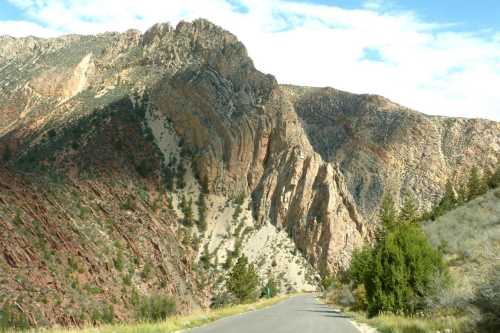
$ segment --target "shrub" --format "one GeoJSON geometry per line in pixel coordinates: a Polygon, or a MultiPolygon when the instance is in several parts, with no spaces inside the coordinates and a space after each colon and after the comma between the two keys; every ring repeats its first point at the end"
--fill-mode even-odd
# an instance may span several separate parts
{"type": "Polygon", "coordinates": [[[354,303],[351,308],[355,311],[366,311],[368,307],[367,295],[366,290],[363,284],[361,284],[356,287],[353,292],[354,298],[354,303]]]}
{"type": "Polygon", "coordinates": [[[114,266],[117,270],[121,272],[124,268],[124,259],[123,255],[121,251],[119,251],[115,259],[113,259],[114,266]]]}
{"type": "Polygon", "coordinates": [[[128,195],[125,201],[126,202],[121,203],[120,207],[124,210],[133,211],[136,209],[136,205],[134,199],[132,195],[128,195]]]}
{"type": "Polygon", "coordinates": [[[201,232],[205,232],[207,227],[207,219],[206,221],[207,207],[206,202],[205,195],[203,191],[200,191],[199,197],[198,200],[198,213],[199,217],[197,222],[199,229],[201,232]]]}
{"type": "Polygon", "coordinates": [[[272,277],[270,277],[267,282],[265,286],[262,288],[261,297],[271,298],[274,297],[279,294],[280,290],[280,287],[279,282],[272,277]]]}
{"type": "Polygon", "coordinates": [[[210,307],[216,309],[222,308],[231,305],[235,303],[236,301],[235,297],[230,293],[226,292],[222,292],[217,294],[212,298],[210,307]]]}
{"type": "Polygon", "coordinates": [[[175,300],[168,296],[162,295],[154,295],[150,296],[146,296],[142,298],[137,306],[137,315],[138,319],[146,321],[155,322],[164,320],[176,312],[176,304],[175,300]]]}
{"type": "Polygon", "coordinates": [[[338,304],[344,307],[350,308],[350,307],[354,306],[355,302],[355,298],[348,285],[342,285],[339,289],[338,304]]]}
{"type": "Polygon", "coordinates": [[[145,264],[141,273],[141,275],[144,280],[148,280],[151,276],[152,270],[153,270],[153,266],[152,266],[151,262],[147,261],[145,264]]]}
{"type": "Polygon", "coordinates": [[[254,267],[253,264],[249,264],[246,256],[242,255],[237,262],[229,274],[229,278],[227,282],[227,287],[230,292],[241,302],[249,301],[255,299],[257,295],[256,294],[259,283],[259,279],[254,267]]]}
{"type": "Polygon", "coordinates": [[[193,214],[192,203],[192,199],[187,200],[183,195],[181,198],[180,204],[180,208],[184,216],[181,223],[188,227],[192,227],[194,219],[193,214]]]}
{"type": "Polygon", "coordinates": [[[478,328],[480,332],[500,332],[500,265],[497,265],[493,270],[489,279],[476,293],[473,303],[480,311],[481,317],[477,324],[478,328]]]}
{"type": "Polygon", "coordinates": [[[488,186],[491,188],[495,188],[500,187],[500,166],[498,166],[496,170],[491,176],[488,181],[488,186]]]}
{"type": "Polygon", "coordinates": [[[0,331],[7,331],[11,329],[20,330],[24,330],[29,328],[30,324],[27,318],[17,305],[8,303],[4,303],[0,308],[0,331]]]}
{"type": "Polygon", "coordinates": [[[321,282],[321,286],[323,291],[327,291],[332,288],[335,287],[335,279],[332,275],[328,274],[325,274],[322,279],[321,282]]]}
{"type": "Polygon", "coordinates": [[[103,303],[99,305],[94,307],[91,314],[91,319],[93,324],[101,324],[99,323],[109,324],[113,322],[114,320],[114,310],[112,305],[110,304],[103,303]]]}

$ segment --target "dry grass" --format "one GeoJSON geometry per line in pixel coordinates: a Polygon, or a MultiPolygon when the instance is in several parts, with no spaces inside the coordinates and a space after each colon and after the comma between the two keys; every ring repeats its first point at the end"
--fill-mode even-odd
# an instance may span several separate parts
{"type": "Polygon", "coordinates": [[[356,321],[364,323],[377,329],[381,333],[425,333],[446,332],[450,331],[454,333],[471,332],[468,330],[470,327],[470,321],[465,317],[458,318],[449,316],[437,318],[411,318],[394,315],[382,315],[368,319],[364,314],[356,313],[348,313],[356,321]]]}
{"type": "Polygon", "coordinates": [[[424,230],[432,244],[443,249],[455,283],[451,291],[454,298],[470,298],[480,285],[484,283],[484,279],[488,277],[492,267],[500,260],[500,200],[495,195],[500,189],[490,191],[490,192],[448,213],[433,222],[425,223],[424,230]]]}
{"type": "Polygon", "coordinates": [[[189,315],[171,317],[164,321],[155,323],[147,323],[125,324],[106,325],[97,327],[75,328],[56,328],[32,330],[28,332],[59,333],[140,333],[168,333],[201,326],[220,319],[226,317],[260,309],[273,305],[292,296],[290,295],[283,295],[271,299],[261,300],[255,303],[237,305],[215,310],[199,311],[193,313],[189,315]]]}

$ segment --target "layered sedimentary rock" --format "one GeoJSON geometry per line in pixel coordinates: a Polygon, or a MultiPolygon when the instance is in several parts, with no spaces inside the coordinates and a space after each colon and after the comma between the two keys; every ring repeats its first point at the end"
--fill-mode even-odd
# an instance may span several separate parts
{"type": "MultiPolygon", "coordinates": [[[[205,20],[197,20],[192,23],[182,22],[174,28],[167,24],[157,24],[143,34],[136,31],[88,36],[70,36],[53,39],[15,39],[2,37],[0,48],[0,119],[1,151],[12,150],[8,164],[25,163],[50,165],[69,172],[68,165],[78,169],[84,164],[67,163],[70,155],[72,162],[85,149],[87,133],[81,133],[72,145],[50,145],[50,136],[57,136],[82,118],[98,114],[111,106],[147,114],[151,121],[140,125],[146,127],[158,118],[172,128],[183,157],[188,159],[199,184],[210,193],[230,198],[243,194],[251,196],[251,204],[255,225],[271,223],[287,231],[312,264],[323,271],[335,271],[347,265],[353,249],[370,239],[374,228],[374,217],[383,194],[390,192],[398,199],[406,192],[414,194],[421,209],[427,208],[438,199],[448,178],[461,178],[473,164],[488,167],[498,163],[500,151],[500,124],[492,121],[430,117],[395,104],[379,96],[356,95],[327,88],[311,88],[279,85],[273,76],[261,73],[255,68],[244,47],[235,36],[205,20]],[[48,160],[48,154],[39,152],[51,148],[58,157],[48,160]]],[[[170,163],[170,154],[163,149],[163,164],[170,163]]]]}

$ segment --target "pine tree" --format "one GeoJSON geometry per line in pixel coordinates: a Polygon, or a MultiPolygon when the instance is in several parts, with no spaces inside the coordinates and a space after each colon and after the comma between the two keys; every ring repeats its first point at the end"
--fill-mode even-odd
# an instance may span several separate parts
{"type": "Polygon", "coordinates": [[[399,215],[399,222],[402,223],[412,223],[416,222],[418,216],[417,215],[417,211],[418,209],[414,198],[412,194],[407,194],[404,199],[403,202],[403,206],[399,215]]]}
{"type": "Polygon", "coordinates": [[[383,197],[379,215],[380,223],[377,231],[376,238],[379,239],[383,238],[385,234],[395,226],[397,222],[397,212],[395,208],[394,200],[390,194],[387,194],[383,197]]]}
{"type": "Polygon", "coordinates": [[[418,225],[414,224],[399,224],[388,233],[384,239],[378,242],[372,252],[370,263],[370,268],[366,273],[364,285],[367,293],[369,315],[376,315],[385,312],[412,314],[424,307],[424,299],[437,291],[433,286],[433,278],[437,273],[446,275],[445,267],[441,254],[430,245],[425,235],[418,225]]]}
{"type": "Polygon", "coordinates": [[[194,217],[193,216],[192,201],[191,197],[188,201],[184,196],[182,196],[180,202],[180,208],[184,216],[183,220],[182,218],[182,223],[186,226],[191,227],[193,224],[194,217]]]}
{"type": "Polygon", "coordinates": [[[471,170],[471,171],[467,185],[467,199],[468,201],[473,199],[487,192],[487,186],[483,179],[480,175],[479,169],[478,168],[474,166],[471,170]]]}
{"type": "Polygon", "coordinates": [[[458,199],[456,195],[452,184],[449,179],[445,188],[445,192],[442,198],[431,214],[431,217],[433,220],[456,207],[458,203],[458,199]]]}
{"type": "Polygon", "coordinates": [[[491,176],[488,180],[487,183],[490,189],[491,188],[495,188],[500,187],[500,166],[498,166],[496,170],[491,176]]]}
{"type": "Polygon", "coordinates": [[[249,264],[246,256],[242,255],[232,269],[229,275],[229,278],[227,282],[227,287],[230,292],[241,302],[249,301],[257,297],[256,293],[259,283],[259,279],[254,267],[253,264],[249,264]]]}
{"type": "Polygon", "coordinates": [[[199,229],[202,233],[206,231],[207,225],[206,215],[207,213],[207,208],[205,196],[204,192],[200,191],[198,201],[198,220],[197,222],[199,229]]]}
{"type": "Polygon", "coordinates": [[[467,202],[467,187],[464,183],[460,184],[457,190],[457,201],[459,205],[464,203],[467,202]]]}

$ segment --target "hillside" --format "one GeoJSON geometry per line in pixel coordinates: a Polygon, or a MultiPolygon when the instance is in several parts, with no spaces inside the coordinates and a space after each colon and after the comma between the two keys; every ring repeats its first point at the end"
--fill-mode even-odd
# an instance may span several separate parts
{"type": "Polygon", "coordinates": [[[132,291],[143,297],[160,292],[178,299],[178,312],[206,305],[223,289],[225,276],[239,254],[246,254],[256,266],[263,281],[274,276],[279,277],[284,290],[315,290],[321,274],[335,273],[348,266],[353,250],[372,239],[375,228],[374,217],[384,193],[392,193],[398,203],[407,191],[416,197],[420,209],[427,209],[440,198],[448,179],[461,179],[473,165],[491,169],[500,161],[500,123],[483,120],[431,117],[395,104],[380,96],[351,94],[330,88],[315,88],[279,85],[273,76],[257,71],[238,37],[203,19],[176,25],[157,24],[145,32],[105,33],[93,36],[70,35],[52,39],[0,37],[0,228],[6,231],[0,237],[2,286],[0,301],[11,304],[33,325],[49,323],[72,324],[95,320],[88,313],[96,305],[112,308],[117,319],[133,320],[136,310],[130,298],[132,291]],[[49,288],[42,278],[50,273],[58,288],[49,288]]]}
{"type": "Polygon", "coordinates": [[[450,304],[464,302],[473,298],[478,288],[488,280],[494,267],[500,263],[500,189],[495,189],[483,196],[477,198],[449,212],[433,221],[424,223],[424,230],[434,246],[443,249],[455,284],[452,289],[452,293],[447,300],[450,304]]]}

